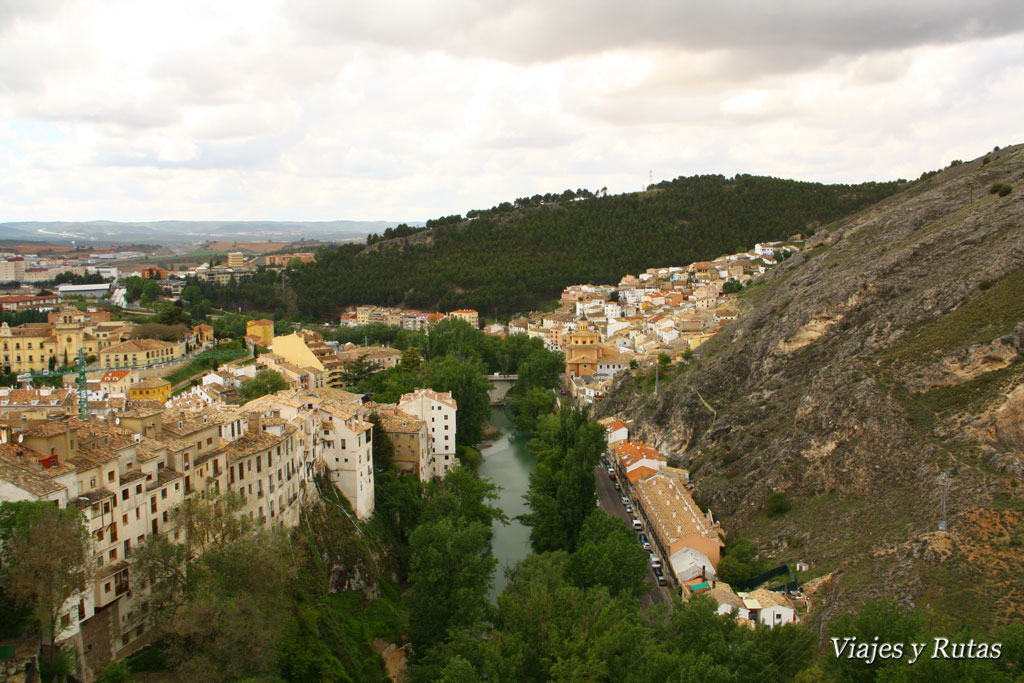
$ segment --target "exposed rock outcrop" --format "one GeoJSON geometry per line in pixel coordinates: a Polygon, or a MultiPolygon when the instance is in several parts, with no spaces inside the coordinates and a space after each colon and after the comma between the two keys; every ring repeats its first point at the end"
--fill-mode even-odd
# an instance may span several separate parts
{"type": "MultiPolygon", "coordinates": [[[[826,617],[852,608],[877,591],[911,604],[923,598],[938,612],[955,606],[932,585],[933,573],[983,586],[999,584],[1000,557],[1021,551],[1009,542],[986,549],[990,565],[967,564],[966,558],[980,556],[983,535],[960,532],[978,525],[976,509],[1024,509],[1020,462],[1024,452],[1024,286],[1024,148],[1004,148],[986,165],[980,158],[918,182],[868,210],[816,232],[804,252],[787,260],[742,297],[740,317],[697,350],[692,366],[665,377],[658,397],[633,389],[632,377],[622,377],[596,413],[633,419],[633,435],[679,456],[692,473],[698,499],[711,506],[731,537],[746,536],[762,543],[762,550],[781,560],[805,557],[814,565],[838,570],[821,602],[826,617]],[[934,535],[940,512],[938,475],[950,473],[947,505],[951,542],[934,535]],[[774,520],[764,514],[771,493],[782,492],[794,503],[792,511],[774,520]],[[1014,191],[1004,198],[981,191],[996,182],[1014,184],[1014,191]],[[800,547],[775,540],[805,538],[800,547]]],[[[979,591],[984,607],[970,618],[987,622],[1007,617],[1008,610],[979,591]]],[[[999,513],[1009,539],[1020,539],[1021,515],[999,513]]]]}

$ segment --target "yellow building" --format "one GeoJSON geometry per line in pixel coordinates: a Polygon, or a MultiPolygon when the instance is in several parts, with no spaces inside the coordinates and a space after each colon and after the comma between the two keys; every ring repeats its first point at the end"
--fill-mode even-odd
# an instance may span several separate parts
{"type": "Polygon", "coordinates": [[[54,323],[28,323],[12,328],[6,323],[0,324],[0,359],[4,367],[15,373],[30,372],[47,372],[51,366],[63,366],[68,363],[73,364],[77,358],[79,349],[83,347],[87,356],[96,355],[111,344],[116,344],[126,335],[130,328],[121,323],[102,322],[98,323],[84,323],[80,320],[54,323]]]}
{"type": "Polygon", "coordinates": [[[246,323],[246,336],[259,337],[262,341],[259,345],[269,348],[274,344],[274,321],[267,319],[261,319],[257,320],[251,320],[246,323]]]}
{"type": "Polygon", "coordinates": [[[301,368],[311,368],[324,373],[327,385],[333,387],[341,387],[341,375],[344,370],[344,364],[337,354],[323,343],[323,337],[317,333],[305,330],[293,334],[273,337],[273,352],[286,362],[301,368]]]}
{"type": "Polygon", "coordinates": [[[106,348],[100,352],[101,365],[105,369],[128,368],[154,365],[171,362],[184,357],[184,342],[168,342],[150,339],[134,339],[106,348]]]}
{"type": "Polygon", "coordinates": [[[211,325],[205,324],[200,324],[192,328],[193,334],[195,334],[198,343],[203,344],[214,341],[214,331],[211,325]]]}
{"type": "Polygon", "coordinates": [[[159,378],[150,378],[141,381],[131,386],[128,391],[128,398],[131,400],[146,400],[157,401],[163,403],[170,399],[172,391],[172,385],[167,380],[159,378]]]}
{"type": "Polygon", "coordinates": [[[479,316],[477,311],[472,309],[461,309],[450,312],[450,317],[464,320],[477,329],[479,325],[479,316]]]}
{"type": "Polygon", "coordinates": [[[227,264],[229,268],[238,268],[243,267],[244,263],[244,254],[241,252],[231,252],[227,254],[227,264]]]}
{"type": "Polygon", "coordinates": [[[377,307],[373,305],[366,305],[357,307],[356,312],[356,320],[359,326],[370,324],[370,317],[377,309],[377,307]]]}
{"type": "Polygon", "coordinates": [[[586,330],[579,330],[566,335],[566,377],[570,380],[575,377],[593,375],[597,372],[598,361],[602,355],[602,349],[599,343],[599,334],[586,330]]]}

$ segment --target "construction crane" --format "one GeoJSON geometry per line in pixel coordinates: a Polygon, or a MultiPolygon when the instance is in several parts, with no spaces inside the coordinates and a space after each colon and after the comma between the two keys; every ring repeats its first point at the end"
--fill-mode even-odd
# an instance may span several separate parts
{"type": "MultiPolygon", "coordinates": [[[[72,373],[76,374],[76,383],[78,395],[78,414],[81,419],[88,420],[89,416],[87,377],[88,365],[84,347],[80,347],[78,352],[77,365],[66,367],[63,372],[56,371],[48,373],[23,373],[18,375],[18,381],[27,381],[44,378],[61,377],[72,373]]],[[[149,363],[119,366],[110,368],[94,368],[94,370],[129,370],[150,368],[171,363],[180,363],[183,359],[179,358],[149,363]]],[[[236,348],[229,350],[223,350],[205,351],[195,356],[191,361],[230,356],[236,358],[241,350],[236,348]]]]}

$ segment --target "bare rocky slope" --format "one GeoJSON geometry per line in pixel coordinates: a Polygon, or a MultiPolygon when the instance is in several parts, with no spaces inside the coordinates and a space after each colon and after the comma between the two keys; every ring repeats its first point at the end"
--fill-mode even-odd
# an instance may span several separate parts
{"type": "Polygon", "coordinates": [[[804,253],[789,259],[741,296],[740,318],[699,349],[690,366],[672,369],[655,396],[651,378],[635,373],[621,379],[595,412],[634,419],[634,434],[665,451],[678,454],[696,482],[698,499],[713,509],[730,536],[754,539],[767,557],[811,562],[807,579],[832,573],[832,579],[818,582],[811,622],[822,623],[868,598],[887,597],[930,610],[937,621],[983,628],[1024,616],[1024,297],[1024,146],[1013,146],[946,169],[862,212],[816,232],[804,253]],[[948,532],[937,532],[941,512],[939,475],[948,472],[948,532]],[[773,519],[765,510],[770,495],[779,492],[792,503],[792,510],[773,519]],[[1007,196],[988,192],[995,183],[1013,187],[1007,196]]]}

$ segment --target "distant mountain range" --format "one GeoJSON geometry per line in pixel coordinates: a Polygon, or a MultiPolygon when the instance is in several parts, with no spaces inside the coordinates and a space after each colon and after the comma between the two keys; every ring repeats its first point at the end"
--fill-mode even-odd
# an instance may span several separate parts
{"type": "Polygon", "coordinates": [[[345,220],[310,222],[300,221],[187,221],[168,220],[149,222],[118,222],[114,221],[58,222],[33,221],[0,223],[0,241],[31,242],[57,244],[86,243],[98,246],[109,244],[185,244],[213,240],[259,241],[295,241],[304,239],[326,241],[350,241],[364,238],[369,234],[397,226],[401,221],[361,221],[345,220]]]}

